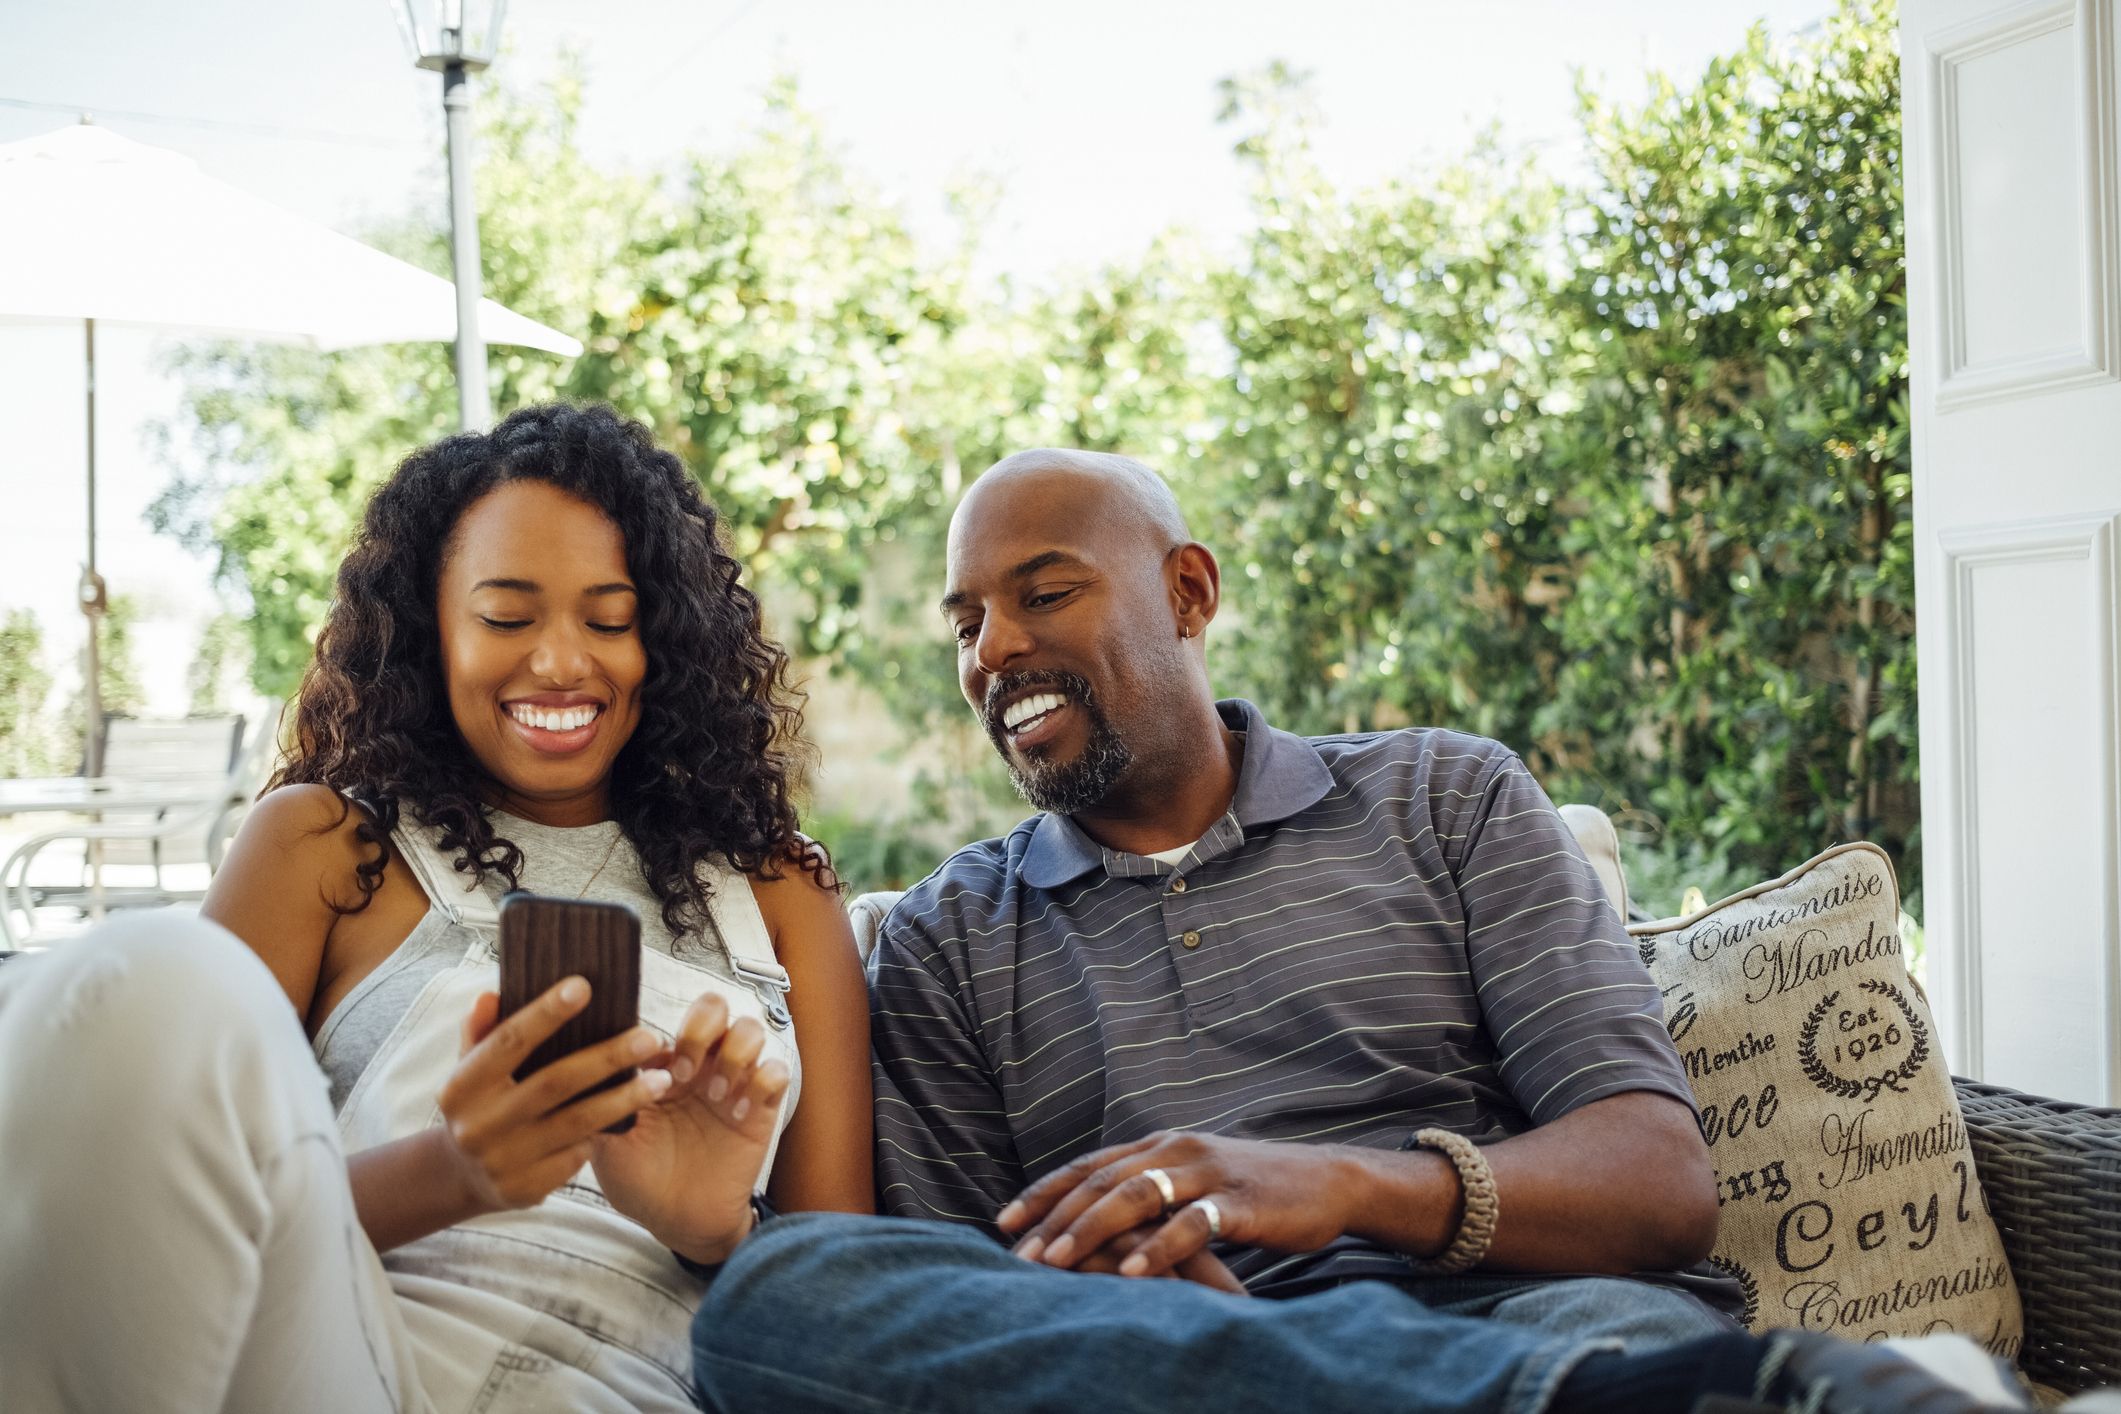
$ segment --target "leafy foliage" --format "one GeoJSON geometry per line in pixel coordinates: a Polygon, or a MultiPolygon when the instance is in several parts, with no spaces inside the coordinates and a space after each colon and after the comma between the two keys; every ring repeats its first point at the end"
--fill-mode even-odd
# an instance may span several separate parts
{"type": "Polygon", "coordinates": [[[1581,327],[1600,338],[1570,442],[1554,465],[1586,507],[1567,534],[1580,574],[1559,626],[1569,665],[1539,729],[1543,736],[1570,722],[1607,724],[1584,738],[1580,778],[1661,814],[1671,831],[1764,871],[1786,868],[1835,837],[1881,838],[1917,880],[1913,561],[1897,55],[1888,13],[1851,6],[1832,19],[1820,40],[1778,55],[1761,34],[1686,91],[1664,84],[1633,114],[1585,99],[1602,181],[1571,289],[1581,327]]]}
{"type": "MultiPolygon", "coordinates": [[[[1215,638],[1218,679],[1296,730],[1337,731],[1433,721],[1498,737],[1523,752],[1556,796],[1601,802],[1637,832],[1663,825],[1671,870],[1717,880],[1785,868],[1839,836],[1880,838],[1919,881],[1905,313],[1894,13],[1882,0],[1849,0],[1818,34],[1777,46],[1761,31],[1688,85],[1661,79],[1634,105],[1581,96],[1593,171],[1567,184],[1489,141],[1447,169],[1360,192],[1336,189],[1311,156],[1312,112],[1300,77],[1279,66],[1226,84],[1223,110],[1253,181],[1253,227],[1233,258],[1212,258],[1169,238],[1135,261],[1032,290],[972,278],[982,208],[966,199],[956,245],[929,251],[843,161],[785,81],[769,92],[757,130],[660,178],[596,169],[573,142],[580,88],[567,73],[544,91],[491,105],[480,184],[487,286],[495,297],[585,337],[579,360],[496,350],[496,407],[554,395],[603,399],[651,423],[720,504],[784,634],[821,667],[874,691],[904,728],[901,747],[969,729],[931,606],[948,510],[968,478],[1007,450],[1044,443],[1122,450],[1162,469],[1225,570],[1226,608],[1215,638]]],[[[184,429],[212,473],[180,482],[161,506],[166,526],[218,546],[224,580],[249,603],[255,680],[270,695],[293,686],[358,505],[397,455],[453,425],[447,349],[406,347],[322,357],[232,348],[192,356],[184,429]]],[[[915,867],[901,806],[826,801],[880,879],[915,867]]],[[[916,778],[929,813],[992,818],[991,786],[916,778]]],[[[440,269],[439,238],[408,227],[391,245],[440,269]]]]}
{"type": "Polygon", "coordinates": [[[71,764],[44,709],[52,687],[52,676],[42,663],[43,632],[32,610],[13,608],[0,619],[0,776],[32,776],[56,773],[71,764]]]}

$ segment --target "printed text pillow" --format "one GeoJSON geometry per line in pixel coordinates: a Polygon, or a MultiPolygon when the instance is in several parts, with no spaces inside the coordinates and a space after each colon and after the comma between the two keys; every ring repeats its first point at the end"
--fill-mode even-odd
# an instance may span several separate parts
{"type": "Polygon", "coordinates": [[[1688,916],[1630,928],[1664,996],[1667,1024],[1693,1084],[1719,1187],[1720,1230],[1713,1260],[1743,1283],[1751,1328],[1799,1327],[1859,1340],[1949,1330],[1967,1335],[2000,1356],[2015,1357],[2022,1336],[2020,1303],[1999,1235],[1986,1209],[1958,1105],[1927,1005],[1907,976],[1898,929],[1897,889],[1890,861],[1874,844],[1848,844],[1828,850],[1791,873],[1688,916]]]}

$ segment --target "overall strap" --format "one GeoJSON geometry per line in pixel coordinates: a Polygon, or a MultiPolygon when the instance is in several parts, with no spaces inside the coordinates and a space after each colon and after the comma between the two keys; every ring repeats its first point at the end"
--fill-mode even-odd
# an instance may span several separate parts
{"type": "Polygon", "coordinates": [[[498,906],[486,895],[473,875],[459,872],[433,842],[429,831],[402,817],[392,839],[434,907],[442,911],[452,923],[470,928],[491,940],[498,932],[498,906]]]}
{"type": "Polygon", "coordinates": [[[768,929],[747,877],[733,870],[721,870],[710,898],[710,914],[715,930],[723,942],[734,971],[760,998],[771,1021],[785,1027],[789,1019],[784,998],[793,986],[789,975],[775,954],[768,929]]]}

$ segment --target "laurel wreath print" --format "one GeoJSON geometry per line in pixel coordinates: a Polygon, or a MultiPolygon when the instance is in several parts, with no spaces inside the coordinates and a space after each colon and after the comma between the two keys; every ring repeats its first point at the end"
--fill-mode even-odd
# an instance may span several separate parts
{"type": "Polygon", "coordinates": [[[1816,1046],[1818,1025],[1840,996],[1838,991],[1825,995],[1809,1012],[1801,1030],[1798,1056],[1806,1076],[1821,1089],[1848,1099],[1874,1100],[1883,1088],[1905,1095],[1907,1084],[1913,1080],[1929,1054],[1928,1031],[1899,988],[1881,979],[1867,979],[1858,984],[1859,989],[1881,996],[1893,1004],[1908,1024],[1911,1045],[1901,1064],[1860,1081],[1848,1080],[1831,1072],[1818,1055],[1816,1046]]]}
{"type": "Polygon", "coordinates": [[[1737,1317],[1738,1323],[1749,1330],[1754,1328],[1759,1314],[1759,1290],[1757,1281],[1747,1269],[1735,1261],[1715,1254],[1708,1258],[1709,1265],[1735,1279],[1741,1287],[1743,1307],[1737,1317]]]}

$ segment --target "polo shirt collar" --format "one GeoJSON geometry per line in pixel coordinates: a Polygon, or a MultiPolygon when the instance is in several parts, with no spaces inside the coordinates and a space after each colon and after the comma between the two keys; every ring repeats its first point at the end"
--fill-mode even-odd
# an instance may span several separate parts
{"type": "MultiPolygon", "coordinates": [[[[1257,706],[1241,698],[1217,702],[1217,710],[1226,727],[1245,734],[1245,749],[1230,813],[1244,830],[1285,820],[1323,799],[1334,783],[1329,770],[1309,740],[1270,726],[1257,706]]],[[[1048,812],[1040,816],[1025,851],[1020,873],[1026,885],[1051,890],[1105,864],[1105,850],[1066,816],[1048,812]]]]}

